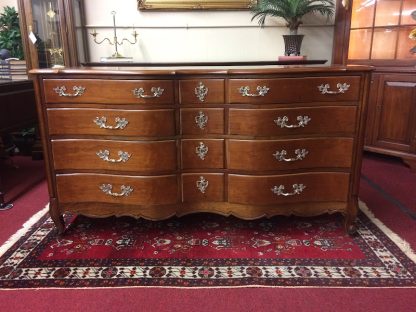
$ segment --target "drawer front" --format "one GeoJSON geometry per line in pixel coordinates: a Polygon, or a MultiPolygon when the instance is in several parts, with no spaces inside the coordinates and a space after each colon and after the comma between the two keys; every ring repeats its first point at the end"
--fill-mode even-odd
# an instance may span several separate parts
{"type": "Polygon", "coordinates": [[[313,134],[332,135],[336,134],[343,135],[351,135],[355,132],[356,124],[356,107],[352,106],[341,106],[337,107],[318,107],[279,109],[229,109],[229,133],[237,135],[264,136],[299,135],[313,134]]]}
{"type": "Polygon", "coordinates": [[[338,77],[317,77],[295,78],[263,79],[230,79],[229,84],[229,103],[257,103],[261,104],[270,103],[315,102],[338,101],[357,101],[359,97],[360,76],[340,76],[338,77]]]}
{"type": "Polygon", "coordinates": [[[301,202],[320,202],[331,201],[344,202],[348,200],[349,180],[349,174],[345,173],[337,173],[322,172],[318,173],[310,173],[283,175],[263,176],[228,175],[228,201],[232,203],[266,205],[301,202]]]}
{"type": "Polygon", "coordinates": [[[184,202],[213,201],[220,202],[224,201],[224,175],[217,173],[200,173],[198,174],[182,174],[182,201],[184,202]]]}
{"type": "Polygon", "coordinates": [[[152,171],[165,171],[177,169],[176,145],[176,141],[172,140],[166,141],[121,141],[99,140],[52,140],[52,148],[54,164],[55,169],[60,170],[64,169],[69,170],[85,169],[98,170],[141,171],[151,170],[152,171]]]}
{"type": "Polygon", "coordinates": [[[206,139],[194,140],[188,139],[190,140],[182,140],[181,144],[182,166],[183,169],[207,168],[218,169],[224,168],[224,140],[220,139],[206,139]]]}
{"type": "Polygon", "coordinates": [[[195,103],[204,104],[202,103],[211,104],[217,104],[224,103],[224,79],[202,79],[198,80],[179,80],[179,86],[180,104],[191,104],[195,103]]]}
{"type": "Polygon", "coordinates": [[[88,79],[45,79],[44,83],[45,99],[46,103],[92,103],[115,104],[173,104],[174,100],[174,89],[172,80],[110,80],[88,79]]]}
{"type": "Polygon", "coordinates": [[[173,204],[178,202],[178,180],[176,175],[156,176],[149,177],[147,176],[128,176],[97,174],[66,174],[56,176],[56,185],[59,202],[64,203],[95,202],[121,204],[144,205],[154,205],[173,204]]]}
{"type": "Polygon", "coordinates": [[[180,110],[181,122],[181,133],[184,134],[202,135],[203,134],[224,134],[224,109],[220,108],[202,108],[198,109],[190,108],[183,108],[180,110]]]}
{"type": "Polygon", "coordinates": [[[275,140],[229,140],[227,143],[227,157],[228,163],[227,168],[233,170],[261,171],[298,169],[330,167],[335,168],[350,168],[352,163],[353,138],[318,138],[316,139],[275,140]]]}
{"type": "Polygon", "coordinates": [[[170,136],[175,135],[175,119],[174,110],[170,109],[162,110],[122,110],[100,109],[47,109],[47,113],[49,130],[49,135],[94,135],[127,136],[170,136]]]}

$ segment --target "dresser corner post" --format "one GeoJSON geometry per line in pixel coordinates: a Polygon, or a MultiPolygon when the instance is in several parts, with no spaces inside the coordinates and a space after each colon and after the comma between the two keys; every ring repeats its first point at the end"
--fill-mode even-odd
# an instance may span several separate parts
{"type": "Polygon", "coordinates": [[[65,223],[62,215],[59,210],[56,198],[50,198],[50,200],[49,213],[57,229],[59,234],[63,234],[65,230],[65,223]]]}

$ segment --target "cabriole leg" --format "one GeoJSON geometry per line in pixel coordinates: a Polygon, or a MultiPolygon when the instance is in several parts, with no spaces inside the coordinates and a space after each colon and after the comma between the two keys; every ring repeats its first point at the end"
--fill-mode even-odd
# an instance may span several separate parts
{"type": "Polygon", "coordinates": [[[49,212],[52,219],[57,229],[59,234],[63,234],[65,229],[65,223],[63,217],[63,216],[60,212],[56,202],[56,199],[52,198],[51,197],[50,203],[49,212]]]}

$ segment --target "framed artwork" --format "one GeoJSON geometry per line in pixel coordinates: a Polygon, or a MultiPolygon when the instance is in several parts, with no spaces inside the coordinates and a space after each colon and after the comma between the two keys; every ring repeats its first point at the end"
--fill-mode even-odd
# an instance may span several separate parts
{"type": "Polygon", "coordinates": [[[243,10],[250,9],[256,2],[256,0],[138,0],[138,9],[141,10],[243,10]]]}

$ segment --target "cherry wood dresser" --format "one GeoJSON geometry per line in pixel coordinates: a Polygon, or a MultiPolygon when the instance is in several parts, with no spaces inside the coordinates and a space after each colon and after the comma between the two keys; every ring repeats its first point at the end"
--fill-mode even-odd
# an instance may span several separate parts
{"type": "Polygon", "coordinates": [[[46,164],[50,198],[50,214],[60,232],[64,231],[63,213],[68,212],[96,217],[127,215],[155,220],[199,212],[209,212],[249,219],[291,214],[305,216],[339,212],[345,216],[346,230],[352,230],[358,207],[358,191],[364,133],[364,124],[371,68],[362,66],[340,67],[295,67],[224,68],[80,68],[33,70],[46,164]]]}

